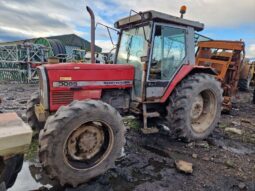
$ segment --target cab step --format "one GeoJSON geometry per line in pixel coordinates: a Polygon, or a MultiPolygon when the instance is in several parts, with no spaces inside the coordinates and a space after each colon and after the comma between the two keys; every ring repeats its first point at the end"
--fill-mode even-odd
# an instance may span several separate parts
{"type": "Polygon", "coordinates": [[[160,113],[158,112],[147,112],[147,105],[145,104],[143,104],[143,128],[140,130],[145,134],[149,134],[158,133],[159,131],[159,129],[155,127],[148,127],[148,118],[153,118],[160,117],[160,113]]]}
{"type": "Polygon", "coordinates": [[[147,114],[146,112],[147,118],[149,118],[160,117],[160,113],[156,112],[148,112],[147,114]]]}

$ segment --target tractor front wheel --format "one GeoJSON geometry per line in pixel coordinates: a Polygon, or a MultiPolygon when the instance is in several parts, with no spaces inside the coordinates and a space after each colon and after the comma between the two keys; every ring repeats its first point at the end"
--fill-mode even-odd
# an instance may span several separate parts
{"type": "Polygon", "coordinates": [[[168,112],[168,118],[169,126],[173,129],[175,134],[180,138],[182,138],[188,141],[206,138],[213,130],[219,121],[221,112],[222,96],[223,90],[222,90],[220,82],[216,80],[213,76],[207,74],[199,73],[194,75],[189,76],[185,79],[176,87],[175,91],[171,95],[169,104],[167,108],[168,112]]]}
{"type": "Polygon", "coordinates": [[[44,129],[40,131],[39,140],[40,147],[39,152],[39,158],[50,178],[57,180],[62,185],[71,185],[75,187],[80,184],[84,183],[93,178],[105,172],[114,165],[115,160],[120,156],[125,140],[125,128],[120,115],[117,110],[102,101],[88,100],[84,101],[73,101],[70,105],[61,107],[56,113],[56,114],[48,118],[44,129]]]}

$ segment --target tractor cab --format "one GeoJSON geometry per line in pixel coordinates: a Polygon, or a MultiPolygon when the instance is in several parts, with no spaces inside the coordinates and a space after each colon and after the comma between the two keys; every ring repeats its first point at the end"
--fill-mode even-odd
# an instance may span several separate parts
{"type": "Polygon", "coordinates": [[[199,31],[203,30],[204,26],[202,23],[196,22],[173,16],[155,11],[146,11],[121,19],[115,23],[115,28],[120,29],[120,33],[115,61],[116,64],[130,64],[135,67],[135,71],[133,95],[133,99],[139,101],[147,101],[158,102],[164,94],[167,88],[177,73],[182,67],[184,65],[195,64],[195,44],[194,39],[195,31],[199,31]]]}

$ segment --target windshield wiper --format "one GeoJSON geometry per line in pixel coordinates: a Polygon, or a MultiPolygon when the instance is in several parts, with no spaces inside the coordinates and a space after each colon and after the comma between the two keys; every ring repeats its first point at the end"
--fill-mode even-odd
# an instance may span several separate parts
{"type": "Polygon", "coordinates": [[[129,60],[131,53],[130,55],[131,50],[132,40],[133,40],[133,36],[132,35],[128,44],[127,55],[127,62],[128,64],[129,60]]]}
{"type": "Polygon", "coordinates": [[[101,23],[97,23],[96,25],[96,29],[98,25],[100,25],[106,28],[110,39],[113,46],[115,48],[117,44],[113,42],[113,40],[110,30],[115,31],[117,34],[118,35],[121,33],[116,29],[108,26],[101,23]]]}

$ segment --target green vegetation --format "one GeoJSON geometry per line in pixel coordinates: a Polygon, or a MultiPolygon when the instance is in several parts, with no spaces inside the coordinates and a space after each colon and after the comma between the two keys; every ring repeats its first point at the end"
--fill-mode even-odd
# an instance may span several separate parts
{"type": "Polygon", "coordinates": [[[123,120],[125,125],[131,129],[137,130],[140,129],[140,125],[141,125],[139,120],[137,119],[125,119],[123,120]]]}
{"type": "Polygon", "coordinates": [[[36,156],[38,148],[38,140],[33,139],[30,145],[29,149],[25,155],[25,160],[33,160],[36,156]]]}

